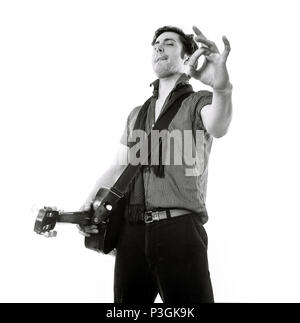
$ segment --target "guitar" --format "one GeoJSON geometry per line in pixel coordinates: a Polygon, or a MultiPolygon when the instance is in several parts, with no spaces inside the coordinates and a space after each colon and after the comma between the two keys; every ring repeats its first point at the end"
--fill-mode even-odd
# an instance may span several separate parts
{"type": "MultiPolygon", "coordinates": [[[[125,204],[128,197],[128,189],[131,182],[138,172],[143,163],[137,165],[129,164],[120,176],[111,189],[101,188],[96,195],[91,213],[78,212],[70,213],[63,213],[51,208],[45,208],[40,210],[35,224],[34,231],[40,234],[47,234],[49,236],[56,236],[53,230],[57,222],[62,222],[83,224],[96,224],[98,228],[99,233],[85,238],[85,246],[90,249],[102,252],[106,254],[113,250],[117,244],[120,231],[124,217],[125,204]]],[[[191,85],[184,85],[175,92],[173,97],[167,104],[164,111],[159,117],[154,125],[153,130],[166,130],[174,117],[180,108],[183,100],[193,93],[191,85]]],[[[151,97],[143,105],[136,119],[142,122],[149,105],[151,97]]],[[[148,147],[151,147],[151,132],[148,136],[148,147]]],[[[151,148],[143,161],[147,161],[151,154],[151,148]]],[[[133,128],[136,129],[137,120],[133,128]]]]}
{"type": "Polygon", "coordinates": [[[125,198],[113,189],[101,188],[98,192],[90,210],[86,211],[68,212],[58,211],[56,207],[45,207],[39,210],[34,227],[34,231],[39,234],[49,237],[54,237],[58,234],[54,229],[57,223],[70,223],[85,226],[93,224],[97,226],[99,233],[90,235],[90,237],[85,237],[85,247],[92,250],[106,254],[113,250],[116,246],[123,219],[124,204],[125,198]]]}

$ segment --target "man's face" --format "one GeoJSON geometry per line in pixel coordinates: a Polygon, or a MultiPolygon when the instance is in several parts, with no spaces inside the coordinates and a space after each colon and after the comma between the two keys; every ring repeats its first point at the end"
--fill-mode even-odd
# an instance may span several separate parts
{"type": "Polygon", "coordinates": [[[164,32],[157,38],[155,43],[153,46],[152,63],[153,69],[158,78],[165,78],[176,74],[185,72],[185,66],[184,62],[188,56],[186,54],[182,59],[182,51],[183,47],[178,34],[173,32],[164,32]]]}

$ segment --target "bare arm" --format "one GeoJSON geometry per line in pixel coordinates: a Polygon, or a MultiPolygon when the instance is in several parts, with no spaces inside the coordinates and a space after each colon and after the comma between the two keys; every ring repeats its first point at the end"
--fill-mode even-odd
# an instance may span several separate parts
{"type": "Polygon", "coordinates": [[[230,44],[227,38],[223,35],[224,51],[221,53],[214,42],[206,38],[198,28],[194,26],[193,29],[196,35],[194,39],[202,45],[189,59],[188,72],[191,76],[205,84],[211,86],[213,90],[213,95],[212,104],[202,108],[201,115],[203,123],[208,133],[217,138],[221,137],[226,134],[227,131],[232,118],[232,102],[231,98],[232,88],[229,78],[226,62],[231,49],[230,44]],[[204,54],[204,64],[197,70],[197,65],[198,59],[204,54]]]}
{"type": "MultiPolygon", "coordinates": [[[[86,201],[80,209],[83,210],[90,210],[92,204],[98,191],[101,187],[105,187],[109,188],[113,186],[113,185],[122,173],[127,166],[128,150],[129,149],[127,146],[120,144],[111,166],[102,174],[96,182],[86,201]]],[[[98,234],[98,229],[96,225],[78,226],[79,232],[86,237],[90,237],[90,234],[98,234]]]]}
{"type": "Polygon", "coordinates": [[[221,90],[213,89],[213,97],[212,104],[204,106],[201,111],[201,115],[203,123],[207,131],[214,137],[219,138],[225,135],[229,127],[232,117],[232,98],[231,91],[232,87],[229,82],[226,89],[221,90]]]}

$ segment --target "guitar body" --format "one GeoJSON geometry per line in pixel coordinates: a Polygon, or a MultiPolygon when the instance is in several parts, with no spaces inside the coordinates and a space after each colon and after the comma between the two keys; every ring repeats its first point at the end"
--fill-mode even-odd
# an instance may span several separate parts
{"type": "MultiPolygon", "coordinates": [[[[105,219],[98,224],[98,234],[91,234],[90,237],[85,237],[85,247],[92,250],[106,254],[110,252],[116,247],[124,219],[124,215],[126,199],[125,197],[121,198],[118,198],[114,201],[111,200],[107,194],[107,189],[101,189],[97,195],[95,200],[101,200],[102,206],[95,210],[96,216],[100,212],[99,218],[103,218],[105,219]],[[113,206],[112,210],[108,212],[103,206],[107,203],[113,206]],[[107,202],[107,200],[108,199],[111,201],[107,202]]],[[[108,192],[111,193],[111,191],[108,192]]]]}

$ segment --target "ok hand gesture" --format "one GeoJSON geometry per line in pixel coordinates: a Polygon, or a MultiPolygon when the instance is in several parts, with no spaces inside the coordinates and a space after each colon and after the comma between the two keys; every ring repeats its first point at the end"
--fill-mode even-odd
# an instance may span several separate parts
{"type": "Polygon", "coordinates": [[[226,64],[227,59],[230,52],[230,44],[228,40],[225,36],[222,37],[225,47],[223,52],[220,53],[216,45],[213,41],[207,39],[203,34],[198,28],[194,26],[193,29],[196,35],[194,40],[202,45],[189,59],[188,74],[194,78],[213,88],[217,90],[222,90],[226,88],[229,84],[229,77],[227,69],[226,64]],[[204,63],[198,70],[196,66],[198,61],[198,59],[204,54],[204,63]]]}

